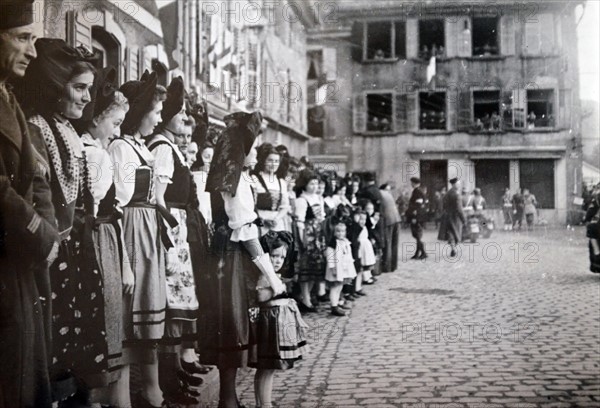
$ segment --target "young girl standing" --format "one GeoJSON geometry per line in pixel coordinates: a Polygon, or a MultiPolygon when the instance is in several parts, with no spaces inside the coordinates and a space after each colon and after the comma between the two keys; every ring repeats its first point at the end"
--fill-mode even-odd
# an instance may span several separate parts
{"type": "Polygon", "coordinates": [[[330,286],[329,296],[331,304],[331,314],[337,316],[345,316],[346,312],[342,309],[350,309],[341,302],[341,295],[344,283],[350,283],[357,275],[352,254],[351,242],[346,237],[346,225],[340,221],[335,221],[334,226],[333,237],[330,241],[325,251],[325,257],[327,262],[327,266],[325,278],[330,286]]]}
{"type": "MultiPolygon", "coordinates": [[[[358,256],[360,260],[361,267],[360,274],[360,281],[355,284],[356,293],[360,295],[365,294],[362,290],[362,282],[373,282],[373,278],[371,272],[376,262],[375,254],[372,243],[369,237],[369,233],[366,226],[367,218],[366,212],[360,210],[359,214],[358,223],[361,229],[358,239],[359,247],[358,252],[358,256]]],[[[359,281],[358,277],[356,281],[359,281]]]]}
{"type": "MultiPolygon", "coordinates": [[[[296,303],[293,299],[285,297],[277,297],[265,302],[260,303],[256,322],[257,344],[256,361],[251,362],[249,366],[257,368],[254,384],[256,403],[257,408],[272,408],[272,393],[275,370],[284,370],[293,368],[295,362],[301,359],[308,350],[305,331],[308,326],[302,319],[296,303]]],[[[289,251],[293,242],[291,233],[284,231],[277,232],[271,231],[262,237],[260,241],[265,252],[269,255],[275,271],[279,272],[290,260],[289,251]]]]}

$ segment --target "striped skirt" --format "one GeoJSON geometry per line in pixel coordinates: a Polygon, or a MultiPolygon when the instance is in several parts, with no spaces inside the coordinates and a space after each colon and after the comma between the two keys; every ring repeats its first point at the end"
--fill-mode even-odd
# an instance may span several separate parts
{"type": "Polygon", "coordinates": [[[309,351],[306,339],[307,324],[303,321],[296,303],[293,299],[276,299],[260,305],[256,323],[256,337],[257,347],[256,360],[249,365],[253,367],[267,369],[283,369],[292,368],[295,361],[300,359],[309,351]]]}
{"type": "Polygon", "coordinates": [[[165,328],[166,291],[165,272],[165,251],[159,235],[157,214],[155,208],[135,207],[124,207],[123,224],[125,245],[129,260],[135,279],[134,295],[125,295],[123,305],[124,315],[125,345],[130,346],[142,344],[153,344],[163,337],[165,328]]]}

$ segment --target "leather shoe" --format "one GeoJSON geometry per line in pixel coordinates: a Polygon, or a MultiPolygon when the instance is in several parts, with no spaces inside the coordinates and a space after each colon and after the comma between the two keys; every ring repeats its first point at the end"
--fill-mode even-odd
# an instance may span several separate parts
{"type": "Polygon", "coordinates": [[[335,316],[340,316],[338,317],[346,316],[346,312],[339,307],[340,306],[336,306],[331,308],[331,314],[335,316]]]}
{"type": "Polygon", "coordinates": [[[204,382],[202,378],[193,375],[183,370],[178,370],[177,373],[177,378],[181,381],[186,385],[196,387],[202,385],[204,382]]]}
{"type": "Polygon", "coordinates": [[[210,372],[212,368],[213,367],[208,367],[196,362],[189,363],[182,360],[180,360],[181,365],[184,370],[191,374],[206,374],[210,372]]]}
{"type": "Polygon", "coordinates": [[[312,307],[306,306],[302,301],[298,302],[298,309],[299,309],[301,313],[314,313],[317,311],[315,307],[312,307]]]}
{"type": "Polygon", "coordinates": [[[367,294],[362,290],[358,291],[356,291],[355,294],[361,296],[366,296],[367,294]]]}

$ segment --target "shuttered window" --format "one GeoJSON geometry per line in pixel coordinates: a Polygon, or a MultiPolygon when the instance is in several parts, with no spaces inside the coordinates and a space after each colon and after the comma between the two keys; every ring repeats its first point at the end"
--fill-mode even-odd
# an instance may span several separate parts
{"type": "Polygon", "coordinates": [[[515,54],[515,29],[514,16],[510,15],[503,15],[500,19],[500,48],[502,55],[510,56],[515,54]]]}
{"type": "Polygon", "coordinates": [[[530,55],[534,56],[539,55],[545,55],[554,54],[556,51],[556,36],[555,18],[552,13],[540,13],[534,17],[527,19],[524,25],[525,31],[523,47],[523,51],[526,55],[530,55]]]}
{"type": "Polygon", "coordinates": [[[70,44],[74,46],[83,46],[92,51],[92,29],[91,24],[85,17],[84,13],[71,10],[67,15],[68,39],[70,44]]]}

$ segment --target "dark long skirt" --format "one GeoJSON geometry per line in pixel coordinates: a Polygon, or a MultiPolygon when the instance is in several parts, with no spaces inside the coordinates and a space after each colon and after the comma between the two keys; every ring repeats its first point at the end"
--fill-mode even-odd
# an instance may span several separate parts
{"type": "Polygon", "coordinates": [[[200,355],[202,363],[216,365],[221,368],[233,368],[246,367],[253,356],[256,344],[253,324],[250,318],[250,309],[256,306],[256,285],[259,276],[259,272],[240,243],[228,241],[228,234],[216,233],[221,235],[215,239],[222,243],[212,246],[220,248],[202,259],[206,269],[200,275],[199,290],[198,295],[200,306],[200,317],[198,326],[200,355]]]}
{"type": "Polygon", "coordinates": [[[52,293],[53,344],[50,374],[53,381],[53,398],[59,401],[65,399],[79,388],[83,379],[107,371],[108,351],[105,329],[103,283],[99,265],[96,260],[95,247],[92,236],[93,225],[94,221],[92,217],[86,217],[76,221],[70,237],[61,243],[58,257],[50,269],[52,293]]]}
{"type": "Polygon", "coordinates": [[[325,235],[322,223],[314,219],[305,222],[305,241],[300,250],[296,269],[298,274],[298,282],[308,282],[312,281],[317,282],[325,279],[325,268],[326,264],[324,254],[326,246],[325,241],[325,235]]]}

